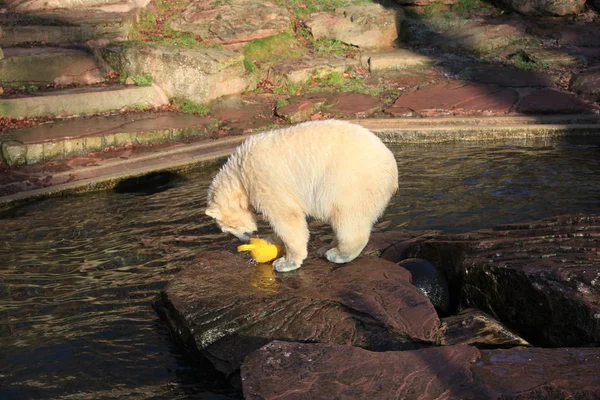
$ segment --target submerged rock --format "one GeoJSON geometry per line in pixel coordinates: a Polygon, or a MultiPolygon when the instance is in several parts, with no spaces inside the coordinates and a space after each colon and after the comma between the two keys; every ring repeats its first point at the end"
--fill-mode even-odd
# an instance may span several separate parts
{"type": "Polygon", "coordinates": [[[446,315],[449,309],[450,297],[448,283],[443,275],[433,264],[426,260],[415,258],[409,258],[401,261],[397,264],[406,269],[411,273],[412,279],[412,283],[424,293],[430,300],[440,315],[446,315]]]}
{"type": "Polygon", "coordinates": [[[351,345],[376,350],[409,349],[439,342],[439,320],[431,303],[410,281],[409,272],[393,263],[373,257],[364,257],[343,265],[332,264],[322,260],[309,259],[298,271],[277,275],[269,264],[251,265],[241,256],[226,252],[206,252],[198,256],[194,264],[177,274],[164,290],[154,308],[168,322],[174,333],[191,351],[199,351],[213,363],[218,370],[230,375],[237,370],[246,355],[273,340],[304,341],[351,345]]]}
{"type": "Polygon", "coordinates": [[[556,349],[515,348],[507,350],[481,350],[465,345],[448,346],[410,351],[377,353],[354,347],[334,345],[290,343],[275,341],[250,354],[244,362],[241,372],[245,399],[367,399],[430,399],[439,398],[462,399],[516,399],[549,398],[555,399],[588,398],[597,398],[600,393],[600,376],[596,373],[600,367],[600,348],[556,349]]]}

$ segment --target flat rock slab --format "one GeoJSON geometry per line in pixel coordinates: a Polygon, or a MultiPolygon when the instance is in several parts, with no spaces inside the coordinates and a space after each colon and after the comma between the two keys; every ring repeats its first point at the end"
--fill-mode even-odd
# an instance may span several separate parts
{"type": "Polygon", "coordinates": [[[511,89],[490,85],[478,84],[461,81],[448,81],[425,87],[419,90],[402,95],[385,111],[394,116],[404,116],[408,111],[426,115],[432,112],[441,111],[456,113],[462,113],[479,114],[483,113],[504,114],[509,112],[518,97],[517,91],[511,89]]]}
{"type": "Polygon", "coordinates": [[[343,73],[347,70],[359,65],[358,60],[350,59],[343,57],[330,57],[326,58],[320,57],[307,57],[302,57],[288,60],[278,63],[271,67],[266,78],[275,85],[283,85],[291,83],[296,84],[301,84],[315,78],[325,78],[334,72],[343,73]]]}
{"type": "Polygon", "coordinates": [[[211,44],[231,44],[250,41],[275,35],[288,30],[290,25],[290,16],[287,10],[272,3],[256,0],[230,0],[225,2],[218,0],[202,0],[192,2],[183,13],[180,18],[174,20],[171,25],[174,30],[194,33],[205,42],[211,44]]]}
{"type": "Polygon", "coordinates": [[[517,107],[517,111],[524,114],[576,114],[589,112],[597,107],[587,103],[583,100],[572,94],[551,89],[542,89],[533,91],[522,96],[517,107]]]}
{"type": "Polygon", "coordinates": [[[570,90],[585,98],[596,102],[600,101],[600,67],[596,67],[578,74],[573,77],[570,83],[570,90]]]}
{"type": "Polygon", "coordinates": [[[549,1],[545,0],[499,0],[498,3],[522,14],[531,15],[546,16],[550,15],[561,16],[577,14],[583,11],[585,6],[586,0],[553,0],[549,1]]]}
{"type": "Polygon", "coordinates": [[[131,133],[168,130],[192,130],[196,128],[203,130],[209,125],[216,125],[216,120],[192,114],[176,113],[162,113],[153,112],[149,113],[137,113],[109,116],[98,116],[84,117],[62,120],[27,128],[18,129],[10,132],[9,139],[25,143],[40,143],[65,139],[74,139],[89,136],[118,134],[126,132],[131,133]]]}
{"type": "Polygon", "coordinates": [[[417,288],[410,284],[410,273],[394,264],[374,257],[365,257],[341,266],[310,258],[298,271],[277,275],[269,264],[252,265],[239,255],[222,252],[203,252],[192,265],[176,275],[164,290],[154,308],[169,324],[176,336],[192,351],[199,351],[213,363],[218,370],[230,375],[237,370],[246,355],[273,340],[304,341],[351,345],[376,350],[388,350],[420,347],[423,343],[436,343],[439,339],[439,320],[431,303],[417,288]]]}
{"type": "Polygon", "coordinates": [[[248,400],[259,400],[276,399],[280,400],[363,399],[517,399],[550,398],[554,399],[597,398],[600,394],[600,348],[561,349],[515,348],[507,350],[481,350],[465,345],[448,346],[410,351],[377,353],[358,348],[338,345],[292,343],[275,341],[250,354],[241,368],[244,397],[248,400]]]}
{"type": "Polygon", "coordinates": [[[368,117],[381,110],[383,106],[382,101],[378,98],[364,94],[358,93],[334,93],[325,92],[321,93],[310,93],[290,98],[288,104],[276,108],[276,115],[284,118],[292,123],[297,123],[302,121],[309,120],[317,113],[324,112],[332,116],[352,118],[363,117],[368,117]]]}
{"type": "Polygon", "coordinates": [[[336,116],[337,117],[364,118],[372,115],[383,107],[383,104],[381,100],[375,97],[369,95],[358,93],[339,93],[329,102],[324,104],[323,110],[336,116]]]}
{"type": "Polygon", "coordinates": [[[503,66],[489,65],[484,65],[480,66],[469,66],[459,73],[462,79],[485,84],[491,84],[506,87],[544,87],[555,86],[549,76],[534,72],[520,69],[503,66]]]}
{"type": "Polygon", "coordinates": [[[347,44],[366,49],[388,48],[398,37],[403,16],[401,9],[388,9],[378,4],[359,5],[336,8],[335,13],[321,12],[312,14],[305,23],[315,39],[335,39],[347,44]]]}
{"type": "Polygon", "coordinates": [[[521,44],[529,41],[533,38],[526,34],[524,27],[512,22],[507,22],[503,20],[497,20],[482,24],[478,22],[469,23],[468,25],[446,30],[433,41],[434,45],[446,51],[466,54],[481,55],[489,54],[503,49],[515,44],[521,44]]]}
{"type": "Polygon", "coordinates": [[[154,86],[143,86],[125,87],[118,85],[102,87],[92,87],[70,88],[40,92],[27,96],[23,96],[0,99],[0,116],[19,118],[42,116],[46,115],[61,116],[92,114],[118,110],[129,107],[134,108],[158,106],[168,103],[168,99],[154,86]]]}
{"type": "Polygon", "coordinates": [[[400,49],[389,52],[372,54],[366,54],[361,57],[361,64],[372,72],[384,71],[398,69],[402,69],[420,67],[429,67],[438,62],[435,58],[404,49],[400,49]]]}
{"type": "Polygon", "coordinates": [[[21,86],[56,84],[62,85],[71,84],[93,84],[101,82],[103,78],[102,74],[93,57],[87,52],[80,50],[49,47],[19,48],[13,47],[5,50],[5,58],[0,61],[0,73],[3,85],[16,87],[21,86]]]}

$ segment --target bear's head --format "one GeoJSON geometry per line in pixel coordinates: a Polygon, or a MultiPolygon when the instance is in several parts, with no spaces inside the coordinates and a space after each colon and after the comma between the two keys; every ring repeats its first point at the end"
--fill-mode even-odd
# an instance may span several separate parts
{"type": "Polygon", "coordinates": [[[241,195],[228,198],[216,198],[213,196],[209,196],[208,203],[205,214],[215,219],[217,224],[223,232],[232,234],[242,241],[245,242],[249,241],[250,237],[253,232],[257,231],[257,227],[254,215],[249,207],[247,199],[241,195]]]}

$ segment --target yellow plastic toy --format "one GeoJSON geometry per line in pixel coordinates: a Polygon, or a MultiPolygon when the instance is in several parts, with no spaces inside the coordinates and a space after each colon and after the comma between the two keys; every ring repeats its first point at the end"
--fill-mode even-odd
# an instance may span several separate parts
{"type": "Polygon", "coordinates": [[[259,263],[266,263],[275,259],[281,256],[284,251],[284,247],[279,245],[273,244],[263,239],[257,238],[251,238],[249,244],[241,245],[237,247],[238,252],[246,251],[250,251],[253,258],[259,263]]]}

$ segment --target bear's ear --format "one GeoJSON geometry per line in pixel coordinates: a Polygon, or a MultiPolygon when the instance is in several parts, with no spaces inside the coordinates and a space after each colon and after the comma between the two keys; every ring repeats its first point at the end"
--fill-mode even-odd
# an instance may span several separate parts
{"type": "Polygon", "coordinates": [[[220,215],[219,211],[215,208],[210,207],[205,210],[205,214],[215,219],[217,219],[221,216],[220,215]]]}

